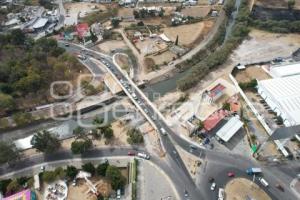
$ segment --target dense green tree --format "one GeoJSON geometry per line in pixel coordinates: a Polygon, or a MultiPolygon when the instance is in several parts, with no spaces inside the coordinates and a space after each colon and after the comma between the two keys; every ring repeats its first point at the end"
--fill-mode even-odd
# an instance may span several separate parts
{"type": "Polygon", "coordinates": [[[128,130],[127,135],[128,136],[127,140],[129,144],[140,144],[144,142],[143,136],[141,132],[137,129],[133,129],[135,128],[128,130]]]}
{"type": "Polygon", "coordinates": [[[235,0],[227,0],[223,8],[227,16],[229,17],[231,14],[235,9],[235,0]]]}
{"type": "Polygon", "coordinates": [[[90,139],[86,139],[84,140],[79,140],[81,141],[77,140],[72,142],[71,146],[71,150],[73,154],[81,154],[85,152],[92,147],[92,141],[90,139]]]}
{"type": "Polygon", "coordinates": [[[295,5],[295,0],[288,0],[288,7],[289,9],[293,9],[295,5]]]}
{"type": "Polygon", "coordinates": [[[78,169],[76,167],[72,166],[67,166],[66,170],[64,171],[66,171],[66,175],[69,179],[73,180],[76,176],[78,172],[78,169]]]}
{"type": "Polygon", "coordinates": [[[13,180],[8,184],[6,189],[7,193],[13,194],[19,191],[22,187],[15,178],[14,180],[13,180]]]}
{"type": "Polygon", "coordinates": [[[114,134],[113,135],[113,130],[110,125],[106,125],[108,126],[104,126],[102,129],[103,133],[105,139],[109,140],[113,138],[114,134]]]}
{"type": "Polygon", "coordinates": [[[42,176],[42,180],[48,183],[50,183],[56,180],[57,176],[57,174],[53,171],[47,171],[43,172],[42,176]]]}
{"type": "Polygon", "coordinates": [[[93,164],[91,163],[87,163],[83,165],[82,166],[82,170],[88,172],[92,174],[90,175],[95,175],[96,170],[93,164]]]}
{"type": "Polygon", "coordinates": [[[26,113],[20,112],[13,114],[13,116],[12,116],[15,122],[18,126],[22,126],[30,123],[31,121],[32,123],[33,118],[31,114],[32,113],[24,112],[26,113]]]}
{"type": "Polygon", "coordinates": [[[110,164],[107,168],[106,173],[106,177],[111,181],[111,185],[114,190],[120,189],[124,187],[126,183],[126,179],[125,178],[121,173],[120,169],[115,166],[111,165],[110,164]]]}
{"type": "Polygon", "coordinates": [[[109,164],[108,160],[107,162],[102,163],[97,166],[96,170],[98,175],[103,176],[107,175],[106,174],[106,171],[109,165],[109,164]]]}
{"type": "Polygon", "coordinates": [[[2,192],[2,194],[6,194],[7,192],[7,186],[13,181],[10,179],[3,179],[5,180],[0,180],[0,192],[2,192]]]}
{"type": "Polygon", "coordinates": [[[116,18],[113,18],[111,21],[112,26],[115,28],[119,26],[120,20],[116,18]]]}
{"type": "Polygon", "coordinates": [[[66,177],[66,173],[64,169],[61,167],[59,167],[55,169],[54,173],[55,173],[57,178],[62,179],[64,179],[66,177]]]}
{"type": "Polygon", "coordinates": [[[0,164],[9,163],[13,162],[19,159],[19,152],[14,144],[9,142],[0,141],[0,164]]]}
{"type": "Polygon", "coordinates": [[[24,33],[19,29],[16,29],[12,30],[10,37],[12,38],[10,38],[13,44],[18,45],[23,45],[25,43],[26,37],[24,33]]]}
{"type": "Polygon", "coordinates": [[[13,97],[11,96],[0,92],[0,109],[3,110],[10,110],[14,108],[15,104],[13,97]]]}
{"type": "Polygon", "coordinates": [[[85,130],[81,127],[80,126],[76,127],[73,131],[73,135],[77,138],[85,138],[86,137],[85,132],[85,130]]]}
{"type": "Polygon", "coordinates": [[[50,134],[50,132],[43,130],[34,135],[31,141],[32,146],[38,150],[39,151],[46,153],[52,153],[56,151],[60,148],[60,142],[57,136],[55,135],[50,134]]]}

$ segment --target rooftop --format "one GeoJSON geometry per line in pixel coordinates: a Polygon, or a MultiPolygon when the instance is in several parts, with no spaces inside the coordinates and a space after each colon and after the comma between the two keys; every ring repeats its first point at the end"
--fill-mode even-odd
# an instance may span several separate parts
{"type": "Polygon", "coordinates": [[[270,75],[275,78],[282,77],[284,77],[294,75],[300,75],[300,63],[292,63],[294,64],[290,64],[278,66],[271,66],[270,71],[270,75]]]}
{"type": "Polygon", "coordinates": [[[48,21],[48,19],[46,18],[40,18],[33,24],[33,28],[36,29],[44,27],[48,21]]]}
{"type": "Polygon", "coordinates": [[[282,78],[277,78],[259,81],[258,82],[258,93],[263,97],[270,107],[270,108],[281,115],[283,119],[286,126],[296,125],[300,124],[300,74],[295,76],[290,76],[282,78]]]}

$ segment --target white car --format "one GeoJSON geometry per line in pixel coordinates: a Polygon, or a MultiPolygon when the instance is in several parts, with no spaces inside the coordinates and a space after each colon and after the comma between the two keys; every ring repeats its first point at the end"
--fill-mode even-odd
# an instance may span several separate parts
{"type": "Polygon", "coordinates": [[[214,192],[216,185],[216,184],[217,183],[213,182],[210,188],[212,192],[213,190],[214,192]]]}

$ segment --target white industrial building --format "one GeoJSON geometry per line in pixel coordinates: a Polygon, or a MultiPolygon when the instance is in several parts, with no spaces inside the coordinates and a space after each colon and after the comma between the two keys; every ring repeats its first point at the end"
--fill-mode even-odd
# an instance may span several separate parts
{"type": "Polygon", "coordinates": [[[282,65],[278,66],[274,65],[270,67],[270,75],[274,78],[284,77],[296,75],[300,75],[300,63],[294,63],[292,64],[282,65]]]}
{"type": "Polygon", "coordinates": [[[243,123],[239,120],[238,116],[234,116],[236,117],[233,117],[229,120],[228,121],[216,134],[218,138],[220,138],[222,141],[227,142],[232,138],[235,134],[243,125],[243,123]]]}
{"type": "Polygon", "coordinates": [[[293,76],[288,76],[281,78],[277,78],[259,81],[258,82],[258,92],[261,96],[266,102],[273,111],[277,113],[277,115],[282,117],[285,126],[292,126],[300,124],[300,75],[295,75],[293,76]]]}

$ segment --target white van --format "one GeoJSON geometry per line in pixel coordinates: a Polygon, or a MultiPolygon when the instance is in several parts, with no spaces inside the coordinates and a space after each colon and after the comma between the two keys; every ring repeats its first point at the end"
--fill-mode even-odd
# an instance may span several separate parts
{"type": "Polygon", "coordinates": [[[160,128],[161,134],[163,135],[167,135],[167,133],[165,129],[164,128],[160,128]]]}
{"type": "Polygon", "coordinates": [[[266,187],[270,186],[269,185],[268,183],[264,178],[260,177],[261,178],[258,178],[262,185],[266,187]]]}
{"type": "Polygon", "coordinates": [[[117,191],[117,199],[121,199],[121,190],[119,188],[117,191]]]}
{"type": "Polygon", "coordinates": [[[225,192],[223,188],[219,188],[218,196],[218,200],[224,200],[225,196],[225,192]]]}
{"type": "Polygon", "coordinates": [[[147,154],[143,152],[139,152],[137,155],[138,157],[148,160],[150,159],[150,156],[147,154]]]}

